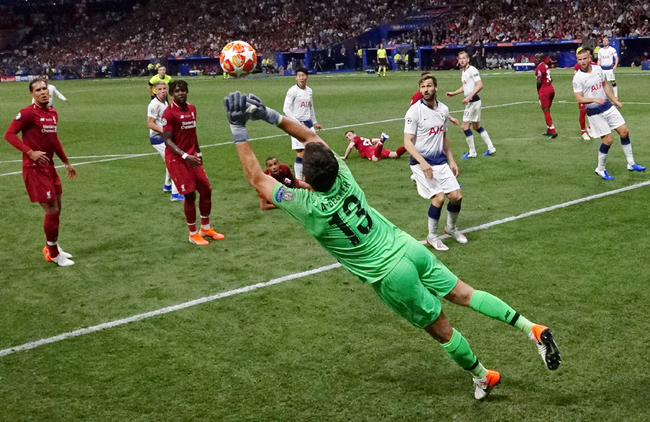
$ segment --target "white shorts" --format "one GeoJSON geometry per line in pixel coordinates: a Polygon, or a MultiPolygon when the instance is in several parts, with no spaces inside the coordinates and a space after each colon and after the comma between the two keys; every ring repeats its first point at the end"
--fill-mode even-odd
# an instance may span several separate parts
{"type": "Polygon", "coordinates": [[[442,192],[446,194],[461,188],[457,181],[448,164],[432,166],[433,174],[433,179],[429,180],[423,173],[419,164],[410,166],[413,174],[412,179],[416,182],[418,194],[424,198],[429,199],[442,192]]]}
{"type": "Polygon", "coordinates": [[[615,106],[613,106],[605,112],[591,116],[587,116],[592,131],[595,137],[602,137],[611,133],[611,131],[625,124],[625,121],[621,114],[615,106]]]}
{"type": "Polygon", "coordinates": [[[615,79],[614,70],[612,69],[608,70],[603,70],[603,72],[605,76],[607,81],[615,81],[615,79]]]}
{"type": "Polygon", "coordinates": [[[476,101],[468,103],[465,107],[462,122],[480,122],[481,118],[481,100],[476,101]]]}
{"type": "MultiPolygon", "coordinates": [[[[300,150],[304,149],[304,144],[297,139],[291,136],[292,150],[300,150]]],[[[313,126],[309,129],[313,132],[315,132],[316,131],[314,127],[313,126]]]]}
{"type": "Polygon", "coordinates": [[[160,154],[164,161],[165,156],[165,152],[166,148],[165,143],[162,143],[153,145],[152,143],[152,147],[160,154]]]}

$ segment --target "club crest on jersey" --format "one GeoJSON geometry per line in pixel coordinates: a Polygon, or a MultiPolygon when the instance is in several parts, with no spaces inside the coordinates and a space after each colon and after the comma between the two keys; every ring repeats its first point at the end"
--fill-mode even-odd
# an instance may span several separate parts
{"type": "Polygon", "coordinates": [[[443,131],[444,129],[444,125],[439,125],[441,126],[435,126],[430,129],[429,135],[434,135],[439,133],[443,131]]]}
{"type": "Polygon", "coordinates": [[[161,120],[161,124],[164,126],[168,125],[167,124],[167,119],[163,118],[161,120]]]}

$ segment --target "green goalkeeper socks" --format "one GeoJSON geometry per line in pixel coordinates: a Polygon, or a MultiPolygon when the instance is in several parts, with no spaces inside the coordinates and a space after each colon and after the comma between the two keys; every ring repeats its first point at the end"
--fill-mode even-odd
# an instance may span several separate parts
{"type": "Polygon", "coordinates": [[[526,334],[530,333],[534,324],[521,315],[500,299],[485,291],[476,290],[473,294],[470,300],[470,307],[476,311],[488,316],[507,323],[521,330],[526,334]]]}
{"type": "Polygon", "coordinates": [[[452,337],[448,343],[441,344],[446,351],[450,358],[456,362],[462,368],[470,372],[474,378],[483,378],[487,372],[486,368],[481,364],[473,353],[466,339],[457,330],[453,329],[452,337]]]}

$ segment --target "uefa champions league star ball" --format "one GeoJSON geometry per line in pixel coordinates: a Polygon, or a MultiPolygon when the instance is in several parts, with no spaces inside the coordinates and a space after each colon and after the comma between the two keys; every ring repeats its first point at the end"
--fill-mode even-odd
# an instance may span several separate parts
{"type": "Polygon", "coordinates": [[[233,77],[237,78],[246,76],[254,70],[257,62],[257,55],[255,50],[249,43],[242,41],[234,41],[227,44],[222,50],[219,57],[221,66],[224,72],[233,77]]]}

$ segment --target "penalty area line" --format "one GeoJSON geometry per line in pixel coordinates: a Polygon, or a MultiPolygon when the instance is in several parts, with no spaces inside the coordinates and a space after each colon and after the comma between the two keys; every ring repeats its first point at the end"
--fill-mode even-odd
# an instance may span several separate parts
{"type": "MultiPolygon", "coordinates": [[[[245,293],[280,283],[324,272],[341,267],[340,262],[306,271],[292,274],[278,278],[205,297],[129,317],[84,328],[5,349],[0,351],[0,358],[18,352],[33,349],[40,346],[72,338],[137,321],[169,313],[238,294],[245,293]]],[[[628,191],[650,185],[650,180],[640,183],[558,204],[498,220],[463,230],[462,233],[469,233],[555,210],[628,191]]],[[[446,238],[450,235],[444,235],[440,238],[446,238]]]]}

